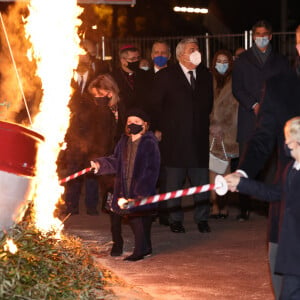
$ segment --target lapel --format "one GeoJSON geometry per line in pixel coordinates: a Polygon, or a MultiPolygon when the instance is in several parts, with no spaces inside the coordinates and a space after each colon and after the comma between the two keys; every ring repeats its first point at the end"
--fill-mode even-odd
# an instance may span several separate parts
{"type": "MultiPolygon", "coordinates": [[[[178,62],[176,65],[175,71],[176,77],[178,81],[183,83],[186,89],[190,90],[188,91],[193,91],[193,90],[189,81],[188,80],[181,67],[178,62]]],[[[197,77],[196,80],[196,89],[197,87],[197,80],[198,76],[195,77],[197,77]]]]}

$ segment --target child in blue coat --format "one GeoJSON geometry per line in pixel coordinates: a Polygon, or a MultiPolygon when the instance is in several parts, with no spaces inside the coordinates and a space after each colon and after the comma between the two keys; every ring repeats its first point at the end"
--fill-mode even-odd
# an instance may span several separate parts
{"type": "Polygon", "coordinates": [[[133,253],[124,259],[130,261],[137,261],[152,253],[151,236],[152,212],[156,205],[155,203],[147,206],[136,207],[126,210],[122,210],[118,204],[118,199],[122,198],[129,199],[141,199],[148,196],[154,195],[156,191],[156,183],[158,178],[160,166],[160,154],[158,146],[158,141],[152,132],[148,131],[149,124],[149,120],[146,114],[140,109],[131,109],[127,114],[127,120],[125,133],[121,138],[116,147],[114,152],[111,156],[98,158],[94,160],[91,164],[95,169],[95,173],[99,175],[108,174],[116,174],[112,203],[111,228],[113,241],[112,256],[117,256],[122,254],[123,248],[123,241],[121,233],[121,221],[122,215],[126,214],[133,232],[135,241],[133,253]]]}

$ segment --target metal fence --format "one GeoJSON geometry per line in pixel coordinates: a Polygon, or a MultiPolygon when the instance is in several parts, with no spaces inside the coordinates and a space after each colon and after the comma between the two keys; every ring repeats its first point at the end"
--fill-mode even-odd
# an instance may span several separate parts
{"type": "MultiPolygon", "coordinates": [[[[157,40],[164,40],[169,43],[171,50],[172,56],[171,60],[176,61],[175,53],[175,49],[178,42],[186,36],[177,36],[175,37],[142,37],[132,38],[114,39],[102,37],[98,47],[100,51],[99,55],[102,59],[107,60],[111,59],[112,66],[118,63],[118,51],[121,46],[127,44],[132,44],[140,49],[142,57],[150,60],[150,56],[152,44],[157,40]]],[[[233,54],[236,49],[241,47],[247,49],[252,46],[252,31],[245,31],[244,33],[238,34],[216,35],[212,35],[207,33],[204,35],[192,36],[198,40],[201,53],[202,53],[202,59],[208,68],[209,67],[214,54],[214,53],[220,49],[227,49],[233,54]]],[[[282,32],[278,33],[273,33],[272,44],[273,48],[278,52],[286,56],[292,64],[296,55],[295,40],[295,32],[282,32]]]]}

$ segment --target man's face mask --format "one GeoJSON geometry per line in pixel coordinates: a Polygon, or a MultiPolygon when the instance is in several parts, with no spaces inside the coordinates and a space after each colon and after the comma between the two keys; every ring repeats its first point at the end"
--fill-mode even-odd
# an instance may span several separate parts
{"type": "Polygon", "coordinates": [[[189,58],[191,63],[195,65],[196,66],[198,66],[201,62],[201,55],[199,51],[195,51],[191,53],[189,58]]]}
{"type": "Polygon", "coordinates": [[[139,70],[139,66],[140,62],[139,60],[134,62],[128,62],[127,60],[128,65],[126,66],[131,70],[135,72],[135,71],[139,70]]]}
{"type": "Polygon", "coordinates": [[[269,38],[266,36],[262,37],[256,37],[255,39],[255,43],[258,48],[263,48],[267,47],[267,46],[269,43],[269,38]]]}
{"type": "Polygon", "coordinates": [[[153,60],[154,64],[160,67],[162,67],[166,65],[167,64],[168,58],[164,56],[156,56],[158,57],[154,57],[153,60]]]}

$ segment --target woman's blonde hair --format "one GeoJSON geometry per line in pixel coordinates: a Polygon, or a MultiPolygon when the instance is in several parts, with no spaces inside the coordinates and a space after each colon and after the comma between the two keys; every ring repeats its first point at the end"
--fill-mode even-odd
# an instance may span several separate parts
{"type": "Polygon", "coordinates": [[[89,85],[88,89],[89,93],[93,95],[93,89],[95,89],[98,91],[102,89],[102,90],[106,90],[112,93],[112,97],[109,103],[109,106],[113,106],[117,104],[120,100],[119,96],[119,92],[120,92],[117,84],[110,74],[102,74],[98,76],[89,84],[89,85]]]}

